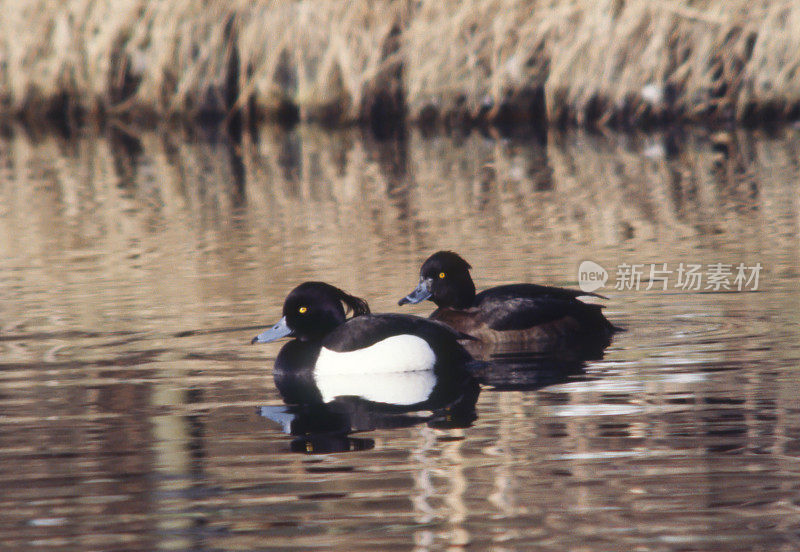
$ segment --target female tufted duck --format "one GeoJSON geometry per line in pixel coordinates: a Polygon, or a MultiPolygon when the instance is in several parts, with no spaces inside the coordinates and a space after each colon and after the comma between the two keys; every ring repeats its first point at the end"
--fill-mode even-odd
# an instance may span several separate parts
{"type": "Polygon", "coordinates": [[[452,362],[464,363],[471,359],[469,353],[458,343],[458,339],[467,337],[444,324],[416,316],[397,314],[370,314],[367,302],[331,285],[320,282],[306,282],[296,287],[287,297],[283,306],[283,317],[270,329],[253,338],[252,343],[267,343],[286,336],[296,338],[281,349],[275,363],[275,371],[312,370],[317,376],[335,374],[365,374],[429,370],[452,362]],[[347,320],[344,305],[353,312],[353,316],[347,320]]]}
{"type": "Polygon", "coordinates": [[[589,350],[602,349],[608,345],[614,332],[621,330],[610,323],[601,312],[602,306],[582,302],[576,298],[582,295],[603,296],[576,290],[532,284],[513,284],[494,287],[477,294],[469,272],[471,266],[455,252],[441,251],[429,257],[421,267],[419,283],[415,290],[399,301],[400,305],[420,302],[428,298],[439,307],[430,315],[431,319],[441,321],[460,331],[487,342],[503,343],[516,342],[524,343],[528,349],[537,352],[547,352],[577,348],[589,350]]]}

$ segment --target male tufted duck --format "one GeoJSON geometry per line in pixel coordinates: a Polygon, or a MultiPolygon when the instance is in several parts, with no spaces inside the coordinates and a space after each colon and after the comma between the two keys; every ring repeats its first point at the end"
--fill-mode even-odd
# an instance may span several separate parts
{"type": "Polygon", "coordinates": [[[471,266],[455,252],[441,251],[429,257],[421,267],[419,284],[411,293],[399,301],[400,305],[420,302],[428,298],[439,307],[430,315],[431,319],[441,321],[460,331],[486,342],[503,343],[517,342],[525,343],[527,349],[537,352],[546,352],[579,348],[593,351],[607,346],[614,332],[621,330],[610,323],[601,312],[602,306],[582,302],[576,298],[582,295],[603,296],[576,290],[532,284],[511,284],[490,288],[477,294],[469,272],[471,266]]]}
{"type": "Polygon", "coordinates": [[[281,349],[275,363],[275,371],[312,370],[317,377],[334,374],[365,374],[430,370],[442,365],[467,362],[471,357],[457,340],[467,337],[444,324],[412,315],[394,314],[370,314],[367,302],[326,283],[318,282],[306,282],[293,289],[284,301],[283,316],[277,324],[253,338],[252,343],[266,343],[285,337],[295,337],[281,349]],[[344,305],[353,312],[353,316],[347,320],[344,305]]]}

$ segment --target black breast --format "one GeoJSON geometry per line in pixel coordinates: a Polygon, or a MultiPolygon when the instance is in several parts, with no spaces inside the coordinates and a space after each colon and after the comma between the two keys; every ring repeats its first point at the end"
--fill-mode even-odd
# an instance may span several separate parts
{"type": "Polygon", "coordinates": [[[310,373],[314,367],[320,351],[321,347],[319,343],[294,339],[286,343],[281,349],[275,361],[274,368],[274,372],[302,372],[306,371],[310,373]]]}

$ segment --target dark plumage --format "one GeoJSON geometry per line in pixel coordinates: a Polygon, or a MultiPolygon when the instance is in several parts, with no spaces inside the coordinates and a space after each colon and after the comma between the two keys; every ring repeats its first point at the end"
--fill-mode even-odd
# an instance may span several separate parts
{"type": "Polygon", "coordinates": [[[603,296],[576,290],[532,284],[514,284],[499,286],[477,293],[469,272],[471,266],[455,252],[441,251],[428,258],[421,268],[419,286],[407,296],[400,300],[400,304],[416,303],[429,298],[438,307],[429,318],[446,323],[455,329],[486,342],[523,342],[531,350],[543,352],[583,347],[595,348],[607,346],[614,332],[619,330],[604,317],[601,306],[582,302],[576,298],[582,295],[603,296]]]}
{"type": "MultiPolygon", "coordinates": [[[[276,325],[252,339],[252,343],[267,343],[286,336],[296,338],[284,346],[277,357],[275,365],[276,370],[314,369],[323,347],[334,353],[345,353],[363,350],[391,337],[400,336],[412,336],[424,340],[433,352],[437,366],[443,363],[466,362],[472,358],[457,340],[469,337],[442,323],[412,315],[394,314],[370,314],[368,304],[362,299],[353,296],[329,284],[321,282],[306,282],[293,289],[284,302],[282,318],[276,325]],[[353,316],[347,319],[344,305],[353,312],[353,316]]],[[[377,363],[403,363],[396,358],[379,358],[370,360],[377,363]]]]}
{"type": "Polygon", "coordinates": [[[413,315],[393,314],[371,314],[352,318],[335,329],[323,339],[322,344],[328,349],[339,352],[347,352],[365,348],[390,337],[402,334],[412,335],[420,337],[430,344],[436,346],[440,351],[439,357],[446,352],[456,355],[460,354],[461,346],[453,347],[459,339],[469,339],[469,336],[456,331],[448,325],[413,315]]]}

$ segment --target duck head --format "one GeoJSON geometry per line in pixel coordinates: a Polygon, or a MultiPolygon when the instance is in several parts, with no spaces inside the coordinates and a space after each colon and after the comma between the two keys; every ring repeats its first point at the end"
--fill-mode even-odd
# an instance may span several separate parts
{"type": "Polygon", "coordinates": [[[356,316],[369,313],[367,301],[351,295],[336,287],[322,282],[305,282],[292,290],[284,301],[282,318],[272,327],[253,338],[251,343],[268,343],[284,337],[293,337],[302,341],[320,340],[346,320],[345,306],[356,316]]]}
{"type": "Polygon", "coordinates": [[[475,287],[469,272],[471,266],[456,253],[449,251],[439,251],[428,258],[421,267],[419,284],[412,292],[399,301],[400,306],[408,303],[415,304],[427,299],[431,300],[439,307],[448,307],[460,309],[468,308],[472,303],[475,297],[475,287]]]}

